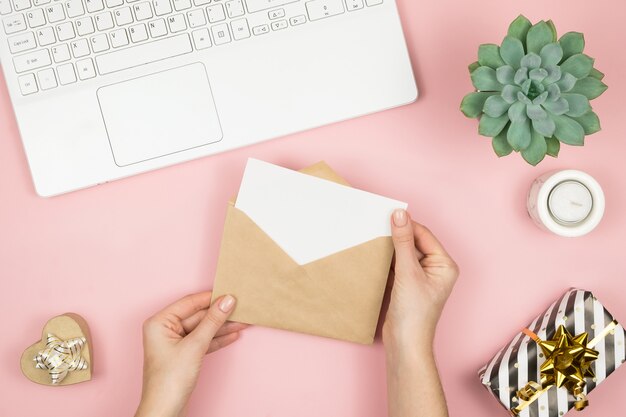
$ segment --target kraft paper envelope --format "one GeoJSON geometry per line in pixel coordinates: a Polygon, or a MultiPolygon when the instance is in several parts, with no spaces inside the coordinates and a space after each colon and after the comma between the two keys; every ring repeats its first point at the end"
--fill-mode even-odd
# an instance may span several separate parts
{"type": "MultiPolygon", "coordinates": [[[[299,265],[276,244],[271,238],[231,201],[228,207],[213,293],[213,301],[225,293],[234,295],[238,302],[229,320],[367,344],[373,342],[393,252],[393,245],[389,236],[377,238],[304,265],[299,265]]],[[[301,172],[345,185],[348,184],[323,162],[305,169],[301,172]]]]}

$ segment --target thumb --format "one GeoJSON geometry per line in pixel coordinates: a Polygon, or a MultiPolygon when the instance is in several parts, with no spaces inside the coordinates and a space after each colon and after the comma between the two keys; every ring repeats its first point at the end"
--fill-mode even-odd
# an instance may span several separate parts
{"type": "Polygon", "coordinates": [[[414,268],[419,262],[415,245],[415,241],[412,224],[409,214],[404,210],[398,209],[393,212],[391,224],[392,238],[395,250],[395,267],[396,271],[402,268],[414,268]]]}
{"type": "Polygon", "coordinates": [[[219,298],[211,305],[203,319],[197,326],[185,339],[190,343],[196,346],[203,352],[207,352],[211,342],[220,328],[222,327],[232,312],[236,303],[236,299],[229,294],[219,298]]]}

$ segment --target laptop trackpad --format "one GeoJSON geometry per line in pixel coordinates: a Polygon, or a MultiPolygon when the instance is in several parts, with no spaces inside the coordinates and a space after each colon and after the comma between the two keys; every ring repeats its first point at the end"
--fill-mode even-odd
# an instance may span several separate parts
{"type": "Polygon", "coordinates": [[[115,162],[120,167],[220,141],[222,137],[222,133],[207,74],[203,64],[197,63],[99,88],[97,94],[115,162]]]}

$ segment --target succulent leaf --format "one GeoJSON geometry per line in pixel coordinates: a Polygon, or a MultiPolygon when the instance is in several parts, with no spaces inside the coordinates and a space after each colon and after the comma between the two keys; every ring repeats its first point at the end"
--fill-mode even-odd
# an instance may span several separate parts
{"type": "Polygon", "coordinates": [[[575,78],[580,79],[587,77],[590,73],[593,67],[594,60],[586,55],[582,54],[577,54],[570,57],[561,64],[561,70],[574,76],[575,78]]]}
{"type": "Polygon", "coordinates": [[[561,91],[558,85],[556,84],[550,84],[547,89],[549,94],[548,99],[550,101],[556,101],[561,95],[561,91]]]}
{"type": "Polygon", "coordinates": [[[493,95],[486,100],[483,111],[487,115],[494,118],[497,118],[505,114],[510,108],[510,104],[505,101],[501,96],[497,95],[493,95]]]}
{"type": "Polygon", "coordinates": [[[482,113],[485,102],[489,97],[494,95],[498,93],[492,92],[474,92],[466,95],[463,99],[461,105],[461,110],[466,117],[473,118],[478,118],[482,113]]]}
{"type": "Polygon", "coordinates": [[[584,129],[578,122],[567,116],[564,115],[560,116],[553,116],[556,125],[555,136],[558,140],[564,143],[575,146],[582,146],[584,143],[584,129]]]}
{"type": "Polygon", "coordinates": [[[556,83],[562,92],[569,92],[575,85],[577,81],[576,77],[568,73],[565,73],[560,80],[556,83]]]}
{"type": "Polygon", "coordinates": [[[509,27],[508,32],[508,36],[516,38],[523,42],[527,41],[526,40],[527,34],[529,30],[532,26],[532,24],[524,15],[520,15],[513,21],[509,27]]]}
{"type": "Polygon", "coordinates": [[[579,117],[591,110],[591,105],[590,107],[589,100],[584,95],[580,94],[576,94],[566,93],[561,96],[567,101],[569,105],[569,109],[566,115],[572,117],[579,117]]]}
{"type": "Polygon", "coordinates": [[[558,65],[561,61],[563,57],[563,50],[561,46],[557,43],[550,43],[542,48],[540,54],[541,60],[543,67],[550,67],[558,65]]]}
{"type": "Polygon", "coordinates": [[[555,101],[547,101],[542,104],[545,109],[551,113],[558,116],[563,115],[569,111],[569,102],[562,97],[561,97],[555,101]]]}
{"type": "Polygon", "coordinates": [[[507,136],[508,128],[506,128],[498,135],[493,138],[492,142],[492,146],[494,150],[498,157],[503,157],[508,155],[514,150],[510,145],[507,140],[507,136]]]}
{"type": "Polygon", "coordinates": [[[593,68],[590,73],[589,76],[595,78],[602,81],[605,76],[605,74],[598,70],[594,68],[593,68]]]}
{"type": "Polygon", "coordinates": [[[481,66],[479,62],[478,61],[473,63],[468,66],[468,71],[469,69],[470,74],[475,71],[475,70],[481,66]]]}
{"type": "Polygon", "coordinates": [[[521,67],[529,69],[536,69],[540,67],[542,62],[541,58],[538,54],[534,53],[531,52],[523,57],[520,62],[521,67]]]}
{"type": "Polygon", "coordinates": [[[559,66],[549,66],[545,68],[548,73],[548,75],[544,81],[544,85],[552,84],[560,80],[562,76],[562,72],[559,66]]]}
{"type": "Polygon", "coordinates": [[[535,130],[545,137],[553,137],[556,127],[556,125],[552,117],[548,116],[547,118],[541,119],[532,120],[532,125],[534,130],[535,130]]]}
{"type": "Polygon", "coordinates": [[[500,55],[499,46],[494,44],[484,44],[479,46],[478,57],[478,61],[481,66],[487,66],[496,69],[506,64],[502,59],[500,55]]]}
{"type": "Polygon", "coordinates": [[[608,87],[600,80],[591,76],[578,80],[574,86],[569,92],[574,93],[581,94],[585,96],[590,100],[594,99],[598,97],[606,91],[608,87]]]}
{"type": "Polygon", "coordinates": [[[547,150],[547,155],[554,157],[558,157],[560,150],[560,142],[556,138],[552,136],[553,137],[548,137],[546,138],[547,150]]]}
{"type": "Polygon", "coordinates": [[[590,135],[596,133],[601,130],[601,126],[600,121],[596,113],[591,111],[580,117],[574,118],[583,128],[586,135],[590,135]]]}
{"type": "Polygon", "coordinates": [[[496,78],[501,84],[506,86],[514,83],[515,71],[510,65],[504,65],[496,69],[496,78]]]}
{"type": "Polygon", "coordinates": [[[483,136],[492,137],[496,136],[502,132],[505,127],[509,122],[509,119],[506,114],[498,118],[492,118],[485,114],[483,114],[480,119],[479,126],[479,134],[483,136]]]}
{"type": "Polygon", "coordinates": [[[539,83],[541,83],[549,76],[548,71],[543,68],[535,68],[530,71],[529,74],[530,79],[539,83]]]}
{"type": "Polygon", "coordinates": [[[521,121],[512,121],[507,133],[507,141],[515,151],[520,151],[527,148],[530,144],[531,140],[531,124],[529,119],[525,118],[525,120],[521,121]]]}
{"type": "Polygon", "coordinates": [[[526,46],[527,53],[539,54],[543,47],[550,43],[554,42],[554,38],[553,31],[548,23],[541,21],[535,25],[530,28],[527,35],[526,46]]]}
{"type": "Polygon", "coordinates": [[[474,86],[477,90],[482,91],[501,91],[503,87],[498,81],[496,76],[496,72],[493,68],[482,66],[472,72],[471,77],[474,86]]]}
{"type": "Polygon", "coordinates": [[[508,116],[511,121],[516,121],[514,122],[522,121],[526,120],[526,105],[523,103],[518,101],[512,105],[511,106],[508,111],[508,116]]]}
{"type": "Polygon", "coordinates": [[[547,112],[544,110],[540,104],[532,104],[532,105],[526,107],[527,115],[532,121],[546,119],[548,116],[547,112]]]}
{"type": "Polygon", "coordinates": [[[531,165],[535,166],[539,163],[544,159],[547,152],[547,144],[545,139],[542,135],[535,131],[533,131],[531,137],[531,141],[528,147],[522,150],[521,153],[522,157],[531,165]]]}
{"type": "Polygon", "coordinates": [[[551,20],[549,20],[546,22],[552,32],[552,42],[557,42],[557,32],[556,27],[553,21],[551,20]]]}
{"type": "Polygon", "coordinates": [[[574,55],[582,53],[584,49],[585,45],[584,35],[582,33],[574,32],[568,32],[559,39],[559,43],[563,50],[563,61],[574,55]]]}
{"type": "Polygon", "coordinates": [[[503,60],[509,65],[516,69],[520,68],[520,60],[524,57],[525,53],[523,44],[519,39],[512,37],[508,36],[504,38],[504,39],[500,48],[500,54],[503,60]]]}
{"type": "Polygon", "coordinates": [[[504,100],[509,104],[514,104],[517,100],[517,95],[521,92],[521,88],[518,88],[520,87],[514,85],[508,84],[509,85],[505,85],[502,91],[501,95],[504,100]]]}

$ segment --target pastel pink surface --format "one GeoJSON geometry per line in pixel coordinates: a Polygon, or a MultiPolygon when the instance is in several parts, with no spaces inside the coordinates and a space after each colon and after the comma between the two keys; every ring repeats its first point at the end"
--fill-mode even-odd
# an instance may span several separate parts
{"type": "MultiPolygon", "coordinates": [[[[237,191],[247,157],[254,157],[296,169],[323,159],[355,186],[409,202],[414,217],[432,228],[461,265],[462,276],[446,308],[439,327],[436,350],[451,414],[472,417],[508,415],[479,384],[476,371],[525,324],[572,285],[594,291],[619,320],[626,321],[626,262],[623,251],[626,243],[626,174],[622,170],[626,150],[623,99],[626,94],[626,57],[620,32],[626,16],[625,3],[615,0],[592,4],[581,0],[554,2],[531,0],[520,3],[492,0],[423,2],[398,0],[422,97],[412,105],[51,199],[41,199],[35,195],[4,83],[0,83],[0,309],[2,389],[0,396],[0,416],[79,416],[102,417],[132,415],[140,397],[142,363],[141,322],[155,311],[184,294],[212,288],[227,199],[237,191]],[[477,135],[477,121],[465,119],[458,110],[461,97],[471,89],[466,65],[474,61],[479,43],[500,42],[508,25],[520,12],[535,20],[553,18],[560,33],[572,30],[585,32],[588,52],[606,75],[609,90],[593,103],[605,130],[588,138],[585,148],[563,147],[559,160],[549,159],[536,169],[525,164],[519,156],[498,160],[492,152],[489,140],[477,135]],[[525,212],[525,196],[533,179],[550,169],[579,168],[593,175],[604,187],[608,205],[603,223],[589,236],[568,241],[536,228],[525,212]],[[93,381],[59,389],[35,385],[19,373],[20,352],[37,339],[47,318],[69,311],[81,313],[91,326],[96,367],[93,381]]],[[[208,358],[191,402],[190,416],[241,417],[247,416],[298,417],[378,417],[386,415],[384,351],[380,341],[368,347],[263,328],[249,328],[238,343],[208,358]]],[[[616,407],[623,407],[626,369],[620,369],[591,395],[586,417],[614,416],[616,407]]]]}

